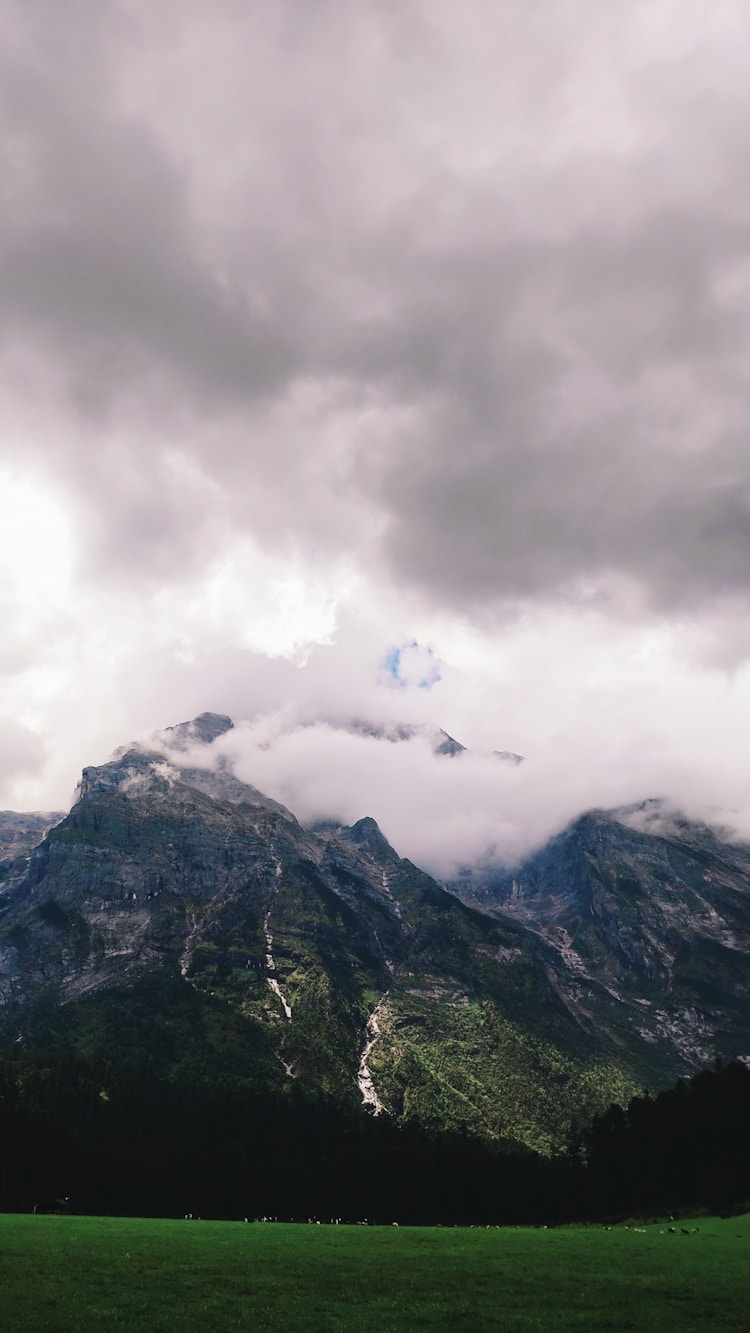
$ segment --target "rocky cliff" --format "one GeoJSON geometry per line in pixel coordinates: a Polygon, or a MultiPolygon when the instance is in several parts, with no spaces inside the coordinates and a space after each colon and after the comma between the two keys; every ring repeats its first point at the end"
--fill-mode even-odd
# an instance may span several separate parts
{"type": "Polygon", "coordinates": [[[750,1057],[750,847],[700,823],[688,821],[656,800],[619,810],[590,812],[579,819],[535,855],[513,870],[470,867],[451,886],[464,900],[502,917],[524,923],[556,951],[551,976],[571,1007],[596,1016],[615,1042],[646,1041],[657,1057],[670,1046],[683,1062],[679,1072],[691,1072],[719,1055],[731,1059],[750,1057]]]}

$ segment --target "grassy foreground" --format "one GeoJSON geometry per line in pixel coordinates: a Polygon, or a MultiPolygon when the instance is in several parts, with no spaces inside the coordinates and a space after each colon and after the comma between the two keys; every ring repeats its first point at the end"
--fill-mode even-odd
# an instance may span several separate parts
{"type": "Polygon", "coordinates": [[[43,1331],[106,1330],[275,1330],[285,1333],[387,1333],[391,1330],[544,1330],[611,1330],[617,1333],[677,1330],[739,1330],[748,1328],[747,1277],[750,1264],[750,1217],[677,1223],[672,1235],[664,1222],[646,1228],[468,1229],[350,1227],[0,1215],[0,1328],[43,1331]]]}

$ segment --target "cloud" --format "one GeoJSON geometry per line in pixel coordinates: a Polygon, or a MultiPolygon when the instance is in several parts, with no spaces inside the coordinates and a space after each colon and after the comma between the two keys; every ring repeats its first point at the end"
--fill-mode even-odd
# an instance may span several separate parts
{"type": "Polygon", "coordinates": [[[440,606],[472,613],[539,596],[582,596],[594,583],[616,602],[624,583],[660,612],[708,603],[719,594],[747,592],[749,465],[744,445],[746,234],[744,71],[735,43],[739,6],[722,4],[684,30],[676,6],[612,5],[604,21],[582,3],[547,7],[545,26],[529,22],[519,6],[406,4],[358,17],[338,2],[316,5],[314,26],[285,6],[137,9],[116,4],[81,5],[73,16],[13,4],[2,84],[9,135],[2,330],[7,348],[25,355],[38,384],[67,398],[60,479],[71,491],[98,576],[183,580],[195,571],[195,549],[219,553],[229,528],[250,533],[270,549],[327,563],[332,545],[440,606]]]}
{"type": "MultiPolygon", "coordinates": [[[[745,8],[736,0],[688,10],[678,0],[548,3],[422,0],[355,8],[338,0],[244,6],[85,0],[71,7],[7,0],[0,16],[3,202],[0,343],[3,514],[18,520],[0,534],[4,584],[0,714],[40,739],[43,769],[9,769],[8,801],[62,803],[81,769],[128,738],[212,708],[249,722],[281,714],[290,738],[299,724],[360,718],[441,726],[476,751],[507,749],[529,756],[514,786],[486,761],[486,781],[466,762],[476,817],[455,791],[455,819],[437,796],[459,777],[435,767],[437,825],[417,813],[421,790],[432,793],[432,761],[414,753],[409,787],[387,774],[370,790],[363,750],[340,750],[353,769],[351,804],[388,822],[406,847],[412,805],[420,856],[439,846],[528,843],[582,805],[669,792],[742,806],[744,713],[750,538],[750,456],[746,447],[748,248],[745,8]],[[389,782],[405,813],[390,815],[389,782]]],[[[310,729],[282,742],[271,779],[284,786],[281,761],[338,755],[339,741],[310,729]]]]}
{"type": "Polygon", "coordinates": [[[8,719],[0,719],[0,793],[19,776],[38,775],[43,766],[46,755],[43,743],[28,727],[8,719]]]}
{"type": "MultiPolygon", "coordinates": [[[[64,808],[83,766],[103,762],[115,747],[212,708],[232,715],[237,726],[216,747],[236,760],[238,776],[288,806],[304,822],[328,817],[349,823],[368,814],[376,818],[398,851],[443,878],[460,862],[488,858],[511,863],[547,839],[583,810],[659,797],[697,817],[729,825],[749,838],[750,676],[746,667],[729,674],[710,662],[697,667],[685,633],[611,624],[593,610],[529,616],[509,630],[502,642],[451,635],[441,643],[441,678],[427,691],[416,682],[393,690],[382,677],[384,627],[365,617],[343,617],[330,644],[310,647],[304,659],[274,658],[218,636],[210,650],[204,638],[179,659],[147,608],[124,623],[122,605],[116,618],[90,626],[67,662],[57,662],[65,683],[31,719],[38,748],[45,750],[43,770],[16,770],[3,801],[12,808],[64,808]],[[429,734],[400,742],[347,732],[347,726],[362,719],[383,727],[387,738],[400,726],[442,726],[470,751],[453,758],[435,755],[429,734]],[[526,761],[518,768],[500,763],[492,751],[522,752],[526,761]],[[102,679],[103,649],[97,638],[110,644],[106,676],[102,679]]],[[[21,678],[9,699],[27,700],[30,682],[21,678]]]]}
{"type": "Polygon", "coordinates": [[[655,212],[636,221],[634,236],[577,232],[552,246],[510,243],[503,254],[483,256],[485,285],[496,284],[494,298],[478,303],[463,275],[457,274],[432,322],[433,337],[445,339],[442,397],[422,438],[384,473],[382,484],[390,515],[386,543],[393,570],[447,605],[476,609],[495,601],[578,595],[597,585],[616,601],[621,583],[635,587],[652,611],[672,611],[705,606],[716,595],[747,592],[750,472],[742,431],[744,333],[738,325],[738,309],[719,295],[721,269],[739,261],[744,245],[736,224],[697,204],[694,210],[655,212]],[[450,366],[449,347],[460,357],[458,371],[450,366]]]}
{"type": "MultiPolygon", "coordinates": [[[[668,691],[655,691],[631,710],[627,721],[635,724],[631,733],[592,690],[589,700],[590,717],[558,719],[556,728],[532,736],[532,757],[521,767],[503,764],[485,747],[449,757],[437,753],[429,734],[371,736],[349,728],[347,720],[309,723],[288,707],[239,724],[212,744],[175,757],[180,764],[207,766],[230,762],[237,776],[288,806],[305,823],[334,819],[348,825],[367,815],[373,815],[398,851],[440,878],[448,879],[462,865],[486,862],[512,866],[559,831],[583,809],[623,807],[648,797],[662,799],[670,807],[750,838],[750,764],[745,737],[733,734],[733,712],[749,701],[750,677],[745,676],[731,697],[679,738],[675,723],[685,712],[686,698],[675,700],[672,717],[664,714],[668,691]]],[[[669,816],[661,809],[648,817],[651,831],[669,830],[669,816]]],[[[484,747],[498,737],[484,719],[484,747]]]]}

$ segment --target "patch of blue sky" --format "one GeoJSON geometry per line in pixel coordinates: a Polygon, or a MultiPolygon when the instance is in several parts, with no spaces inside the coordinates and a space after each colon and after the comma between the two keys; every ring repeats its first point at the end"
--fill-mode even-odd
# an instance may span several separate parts
{"type": "Polygon", "coordinates": [[[412,688],[428,690],[440,681],[441,677],[440,667],[431,648],[421,646],[416,640],[411,643],[390,649],[382,664],[386,682],[389,686],[403,689],[412,688]]]}

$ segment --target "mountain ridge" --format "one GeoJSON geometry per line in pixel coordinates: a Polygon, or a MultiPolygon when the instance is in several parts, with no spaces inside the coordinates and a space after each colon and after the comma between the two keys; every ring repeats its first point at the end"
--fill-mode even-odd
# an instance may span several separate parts
{"type": "Polygon", "coordinates": [[[523,922],[550,943],[579,978],[581,991],[602,985],[614,1001],[633,1011],[640,1034],[651,1043],[668,1034],[692,1069],[719,1056],[744,1059],[750,1054],[747,965],[750,948],[750,845],[724,840],[708,825],[687,820],[662,802],[651,800],[619,809],[587,811],[515,869],[469,868],[451,886],[463,900],[523,922]]]}
{"type": "MultiPolygon", "coordinates": [[[[646,806],[626,812],[588,812],[514,872],[472,869],[446,889],[395,851],[369,815],[349,827],[326,821],[306,830],[289,810],[234,775],[227,755],[210,749],[233,725],[225,714],[206,714],[120,750],[105,765],[86,767],[72,811],[52,825],[0,886],[0,1037],[33,1049],[80,1049],[88,1055],[147,1063],[192,1076],[282,1089],[293,1082],[395,1120],[514,1141],[549,1152],[563,1142],[571,1118],[584,1118],[645,1085],[657,1087],[719,1055],[744,1056],[750,1049],[750,993],[741,973],[750,947],[750,918],[750,849],[723,843],[709,830],[675,820],[671,841],[652,829],[666,829],[664,810],[646,806]],[[666,908],[687,903],[682,934],[666,908]],[[723,928],[735,930],[738,949],[720,937],[723,928]]],[[[22,836],[33,841],[38,827],[31,821],[22,836]]]]}

